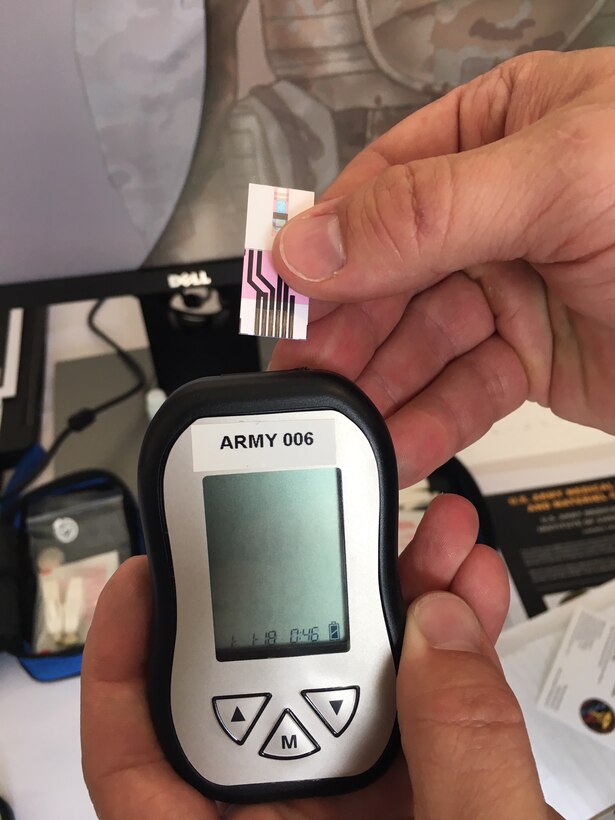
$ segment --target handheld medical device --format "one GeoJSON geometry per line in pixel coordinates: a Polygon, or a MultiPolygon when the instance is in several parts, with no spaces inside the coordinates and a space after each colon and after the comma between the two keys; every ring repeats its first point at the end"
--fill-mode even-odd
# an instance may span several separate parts
{"type": "Polygon", "coordinates": [[[228,802],[248,802],[337,793],[364,786],[383,772],[398,748],[394,683],[404,622],[397,578],[397,472],[393,447],[383,418],[356,386],[337,375],[307,371],[213,377],[192,382],[171,395],[153,419],[144,440],[139,467],[140,502],[155,599],[149,689],[151,713],[161,746],[177,772],[205,795],[228,802]]]}

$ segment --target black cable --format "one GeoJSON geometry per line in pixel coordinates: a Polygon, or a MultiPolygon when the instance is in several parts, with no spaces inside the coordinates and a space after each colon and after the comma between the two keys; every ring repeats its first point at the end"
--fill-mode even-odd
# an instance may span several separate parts
{"type": "Polygon", "coordinates": [[[87,324],[91,331],[111,347],[117,354],[128,370],[130,370],[137,380],[135,385],[130,389],[107,401],[95,407],[92,411],[95,415],[121,403],[144,389],[146,385],[146,377],[144,371],[134,356],[130,354],[125,350],[102,330],[99,326],[95,324],[95,318],[99,310],[106,300],[100,299],[94,305],[89,312],[87,320],[87,324]]]}
{"type": "Polygon", "coordinates": [[[6,502],[14,502],[28,485],[45,470],[65,441],[72,433],[80,432],[93,424],[99,414],[127,400],[145,388],[146,384],[146,377],[143,369],[135,358],[104,332],[95,322],[98,312],[106,300],[100,298],[89,311],[87,319],[87,325],[89,329],[115,351],[120,359],[126,367],[136,378],[136,382],[133,387],[106,401],[92,408],[82,408],[68,418],[66,427],[60,432],[50,446],[42,460],[16,487],[12,487],[9,493],[0,497],[0,501],[4,508],[2,512],[6,512],[6,502]]]}

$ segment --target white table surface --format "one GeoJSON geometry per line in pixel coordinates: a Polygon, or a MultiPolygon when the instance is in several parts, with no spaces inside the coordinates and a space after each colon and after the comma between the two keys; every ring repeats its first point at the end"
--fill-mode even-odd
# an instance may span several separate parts
{"type": "Polygon", "coordinates": [[[81,774],[79,735],[79,678],[44,684],[34,682],[14,659],[6,655],[0,655],[0,792],[11,804],[18,820],[89,820],[96,817],[81,774]]]}

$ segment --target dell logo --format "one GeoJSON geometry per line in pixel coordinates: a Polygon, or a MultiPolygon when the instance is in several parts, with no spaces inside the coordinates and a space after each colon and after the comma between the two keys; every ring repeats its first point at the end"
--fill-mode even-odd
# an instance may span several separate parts
{"type": "Polygon", "coordinates": [[[169,288],[174,289],[182,289],[192,287],[207,286],[213,285],[212,280],[205,270],[200,270],[191,272],[186,271],[179,273],[169,274],[167,280],[169,288]]]}

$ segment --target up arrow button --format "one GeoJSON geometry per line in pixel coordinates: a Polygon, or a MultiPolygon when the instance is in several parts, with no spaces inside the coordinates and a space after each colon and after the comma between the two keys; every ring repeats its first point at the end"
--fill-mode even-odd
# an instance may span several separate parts
{"type": "Polygon", "coordinates": [[[213,708],[219,723],[229,737],[239,745],[244,743],[253,727],[261,715],[271,697],[269,693],[228,696],[221,696],[213,698],[213,708]]]}
{"type": "Polygon", "coordinates": [[[334,736],[338,737],[347,729],[354,717],[357,709],[359,698],[359,686],[340,688],[303,690],[301,694],[334,736]]]}

